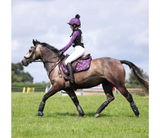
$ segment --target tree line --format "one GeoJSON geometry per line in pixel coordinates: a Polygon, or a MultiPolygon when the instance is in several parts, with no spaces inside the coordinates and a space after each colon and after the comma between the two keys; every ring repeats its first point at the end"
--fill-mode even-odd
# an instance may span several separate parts
{"type": "Polygon", "coordinates": [[[28,82],[33,83],[33,79],[34,79],[28,72],[24,72],[24,68],[20,62],[16,63],[12,63],[11,68],[11,79],[12,83],[17,82],[28,82]]]}

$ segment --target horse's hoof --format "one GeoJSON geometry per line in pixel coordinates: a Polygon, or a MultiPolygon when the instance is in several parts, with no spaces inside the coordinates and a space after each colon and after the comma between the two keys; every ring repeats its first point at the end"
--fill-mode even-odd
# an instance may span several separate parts
{"type": "Polygon", "coordinates": [[[39,111],[38,112],[38,117],[42,117],[44,115],[43,112],[39,111]]]}
{"type": "Polygon", "coordinates": [[[80,117],[78,118],[82,118],[84,115],[84,114],[82,114],[78,116],[80,117]]]}
{"type": "Polygon", "coordinates": [[[79,115],[79,118],[82,118],[83,116],[84,115],[79,115]]]}
{"type": "Polygon", "coordinates": [[[139,115],[135,115],[137,119],[138,117],[139,119],[139,115]]]}
{"type": "Polygon", "coordinates": [[[95,118],[97,118],[101,116],[99,115],[101,114],[97,113],[95,114],[95,118]]]}

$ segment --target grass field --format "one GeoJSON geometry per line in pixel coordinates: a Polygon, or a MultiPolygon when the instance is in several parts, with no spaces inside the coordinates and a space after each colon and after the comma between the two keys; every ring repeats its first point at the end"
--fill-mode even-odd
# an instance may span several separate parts
{"type": "Polygon", "coordinates": [[[12,131],[12,138],[145,138],[149,137],[149,98],[136,95],[132,95],[139,109],[140,113],[140,117],[136,118],[129,104],[125,98],[121,95],[116,95],[114,100],[101,114],[100,118],[94,118],[94,115],[98,107],[106,100],[106,96],[78,96],[79,102],[85,113],[85,116],[82,118],[78,118],[78,114],[76,109],[70,98],[67,96],[60,96],[60,93],[58,93],[54,96],[50,97],[46,102],[46,105],[44,111],[44,115],[42,118],[38,118],[37,115],[38,108],[44,93],[12,93],[12,110],[11,114],[12,118],[12,125],[11,123],[12,131]]]}

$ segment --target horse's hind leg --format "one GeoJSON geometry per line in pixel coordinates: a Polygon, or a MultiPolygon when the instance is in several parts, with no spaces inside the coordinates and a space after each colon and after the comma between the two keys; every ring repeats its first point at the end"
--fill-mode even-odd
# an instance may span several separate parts
{"type": "Polygon", "coordinates": [[[113,87],[113,85],[107,81],[105,82],[102,83],[102,84],[106,97],[107,95],[107,100],[98,108],[96,113],[95,116],[96,118],[99,117],[101,112],[107,107],[109,103],[115,99],[112,91],[113,87]]]}
{"type": "Polygon", "coordinates": [[[127,99],[130,104],[131,107],[136,117],[139,117],[139,113],[140,114],[138,110],[138,108],[133,100],[132,96],[127,90],[125,86],[120,86],[122,87],[117,87],[118,90],[119,88],[119,90],[123,96],[127,99]]]}

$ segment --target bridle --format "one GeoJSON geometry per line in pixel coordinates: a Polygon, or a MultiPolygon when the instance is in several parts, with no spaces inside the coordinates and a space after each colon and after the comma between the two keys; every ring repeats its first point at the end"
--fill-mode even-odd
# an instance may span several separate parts
{"type": "MultiPolygon", "coordinates": [[[[37,46],[31,46],[31,48],[35,48],[33,50],[29,50],[29,53],[27,53],[31,55],[27,56],[24,56],[24,58],[25,58],[27,63],[30,63],[34,62],[33,57],[34,54],[36,50],[37,46]]],[[[39,60],[39,62],[40,62],[40,61],[39,60]]]]}
{"type": "MultiPolygon", "coordinates": [[[[29,50],[29,53],[31,53],[28,57],[26,56],[23,57],[27,60],[26,61],[28,64],[34,62],[43,62],[44,63],[44,67],[46,70],[48,76],[49,78],[50,74],[55,68],[63,59],[65,57],[61,56],[63,57],[59,57],[61,58],[57,61],[44,61],[40,59],[41,60],[34,60],[33,57],[34,53],[36,57],[36,52],[35,52],[37,48],[37,44],[36,46],[31,46],[31,48],[35,48],[33,50],[29,50]],[[45,65],[47,63],[56,63],[50,71],[48,71],[45,65]]],[[[60,56],[58,55],[54,57],[52,58],[56,58],[60,56]]]]}

